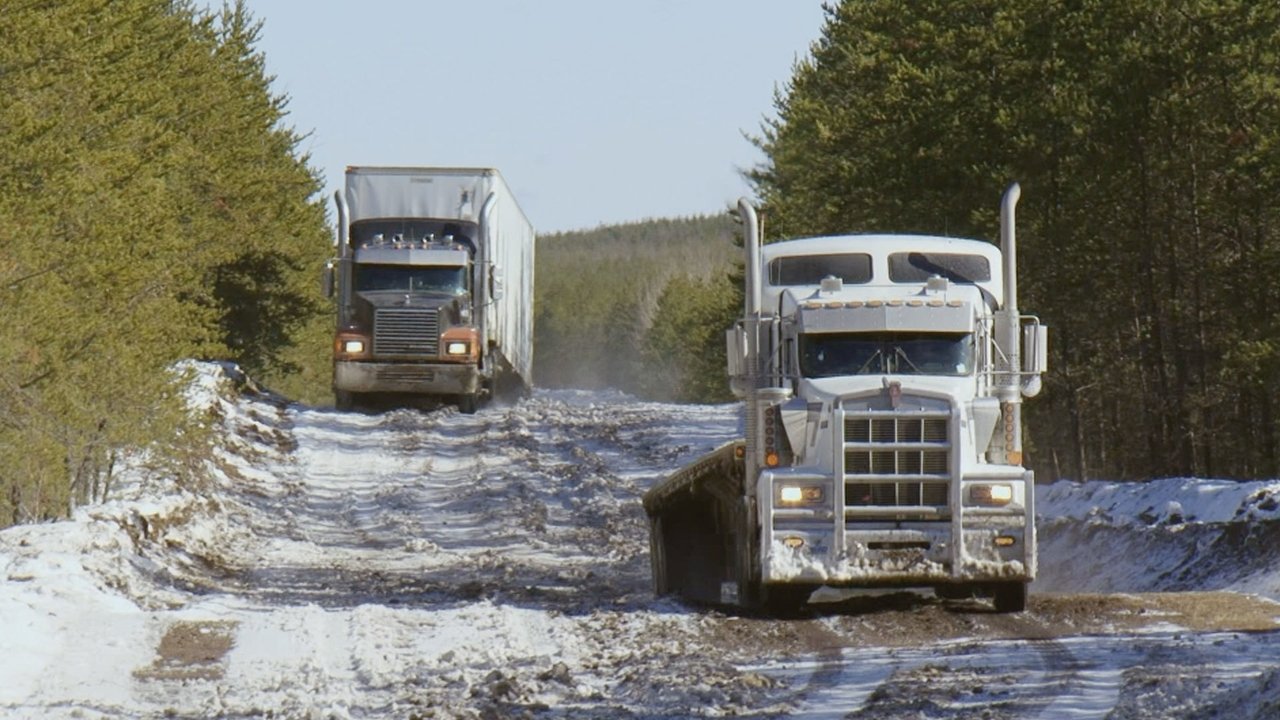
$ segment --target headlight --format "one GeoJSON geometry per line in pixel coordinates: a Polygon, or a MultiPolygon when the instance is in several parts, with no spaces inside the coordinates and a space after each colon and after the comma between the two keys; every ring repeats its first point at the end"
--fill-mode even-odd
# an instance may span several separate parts
{"type": "Polygon", "coordinates": [[[359,357],[366,357],[369,350],[369,337],[356,329],[340,331],[337,335],[333,346],[336,360],[346,360],[359,357]]]}
{"type": "Polygon", "coordinates": [[[820,504],[824,501],[825,495],[824,487],[820,485],[799,485],[786,484],[779,486],[777,498],[780,505],[811,505],[820,504]]]}
{"type": "Polygon", "coordinates": [[[969,500],[971,504],[983,506],[1003,506],[1009,504],[1013,499],[1013,489],[1011,485],[1005,484],[977,484],[969,486],[969,500]]]}
{"type": "Polygon", "coordinates": [[[475,327],[455,326],[444,331],[439,338],[441,358],[450,362],[473,362],[478,359],[476,356],[483,343],[475,327]]]}

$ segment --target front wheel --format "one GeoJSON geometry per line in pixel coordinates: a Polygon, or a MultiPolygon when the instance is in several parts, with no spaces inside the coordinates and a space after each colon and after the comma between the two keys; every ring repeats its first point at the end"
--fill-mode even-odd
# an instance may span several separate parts
{"type": "Polygon", "coordinates": [[[350,391],[334,389],[335,405],[335,409],[341,412],[349,412],[355,410],[357,406],[356,397],[356,393],[350,391]]]}
{"type": "Polygon", "coordinates": [[[993,590],[993,601],[996,612],[1001,613],[1023,612],[1026,608],[1028,595],[1027,583],[1022,582],[998,583],[993,590]]]}
{"type": "Polygon", "coordinates": [[[810,585],[776,584],[771,584],[760,587],[760,607],[766,614],[781,618],[791,618],[803,615],[807,610],[810,597],[816,588],[810,585]]]}
{"type": "Polygon", "coordinates": [[[472,393],[460,395],[457,400],[457,405],[460,412],[464,414],[473,414],[477,411],[478,403],[478,398],[477,394],[472,393]]]}

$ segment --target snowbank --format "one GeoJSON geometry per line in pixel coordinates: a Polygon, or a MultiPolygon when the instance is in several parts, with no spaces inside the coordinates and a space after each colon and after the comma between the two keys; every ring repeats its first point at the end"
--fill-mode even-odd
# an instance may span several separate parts
{"type": "Polygon", "coordinates": [[[1144,591],[1230,589],[1280,598],[1280,481],[1239,482],[1214,479],[1173,478],[1142,482],[1116,483],[1095,481],[1082,484],[1064,481],[1037,489],[1040,576],[1033,589],[1066,592],[1140,592],[1144,591]]]}

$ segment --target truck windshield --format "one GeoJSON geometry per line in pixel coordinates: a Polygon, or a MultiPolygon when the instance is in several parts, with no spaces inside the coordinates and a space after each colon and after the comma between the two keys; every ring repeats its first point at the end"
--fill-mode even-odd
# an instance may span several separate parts
{"type": "Polygon", "coordinates": [[[870,282],[872,275],[871,255],[863,253],[843,253],[839,254],[788,256],[780,256],[771,261],[768,268],[769,276],[769,284],[776,286],[789,286],[818,285],[828,276],[838,277],[846,284],[862,284],[870,282]]]}
{"type": "Polygon", "coordinates": [[[803,377],[815,378],[854,375],[893,374],[942,375],[967,375],[973,370],[973,344],[970,334],[912,333],[832,333],[802,335],[800,339],[800,366],[803,377]]]}
{"type": "Polygon", "coordinates": [[[972,284],[991,281],[990,263],[987,258],[981,255],[950,253],[907,252],[890,254],[889,259],[889,273],[891,282],[906,283],[919,283],[927,281],[929,277],[936,275],[957,283],[972,284]]]}
{"type": "Polygon", "coordinates": [[[383,291],[437,293],[453,295],[467,292],[465,266],[422,266],[357,264],[355,268],[355,287],[357,292],[368,292],[383,291]]]}

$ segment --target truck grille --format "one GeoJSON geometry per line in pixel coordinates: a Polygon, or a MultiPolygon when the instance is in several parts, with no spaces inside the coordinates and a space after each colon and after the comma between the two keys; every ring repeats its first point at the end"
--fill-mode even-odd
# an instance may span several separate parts
{"type": "Polygon", "coordinates": [[[394,355],[435,356],[438,352],[438,334],[439,330],[438,309],[382,308],[375,311],[374,320],[373,355],[394,355]]]}
{"type": "Polygon", "coordinates": [[[950,415],[944,412],[863,411],[846,414],[844,422],[845,494],[847,507],[947,507],[949,495],[951,443],[949,435],[950,415]]]}

